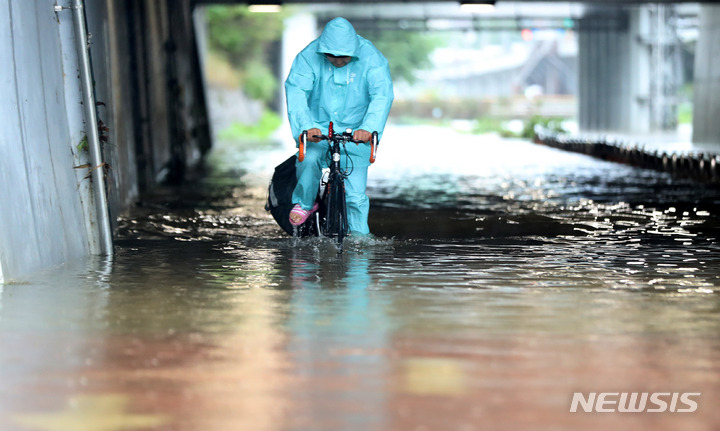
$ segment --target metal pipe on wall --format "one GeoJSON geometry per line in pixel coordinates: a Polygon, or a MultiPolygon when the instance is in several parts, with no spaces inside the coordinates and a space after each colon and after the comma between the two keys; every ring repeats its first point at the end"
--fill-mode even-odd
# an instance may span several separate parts
{"type": "Polygon", "coordinates": [[[84,4],[84,0],[73,0],[72,5],[73,20],[76,34],[76,45],[78,53],[80,78],[82,86],[89,154],[93,168],[92,177],[101,254],[111,256],[113,252],[112,232],[109,213],[104,173],[105,172],[99,136],[96,103],[93,86],[93,81],[88,44],[88,36],[84,4]]]}

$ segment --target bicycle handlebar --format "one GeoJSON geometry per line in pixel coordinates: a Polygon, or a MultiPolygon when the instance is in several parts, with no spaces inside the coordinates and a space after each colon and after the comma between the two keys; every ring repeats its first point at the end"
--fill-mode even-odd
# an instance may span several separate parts
{"type": "Polygon", "coordinates": [[[330,137],[326,135],[314,135],[312,136],[321,140],[326,140],[336,142],[334,141],[341,142],[350,142],[359,144],[369,142],[365,141],[357,140],[353,139],[352,136],[348,136],[344,134],[337,134],[330,137]]]}
{"type": "MultiPolygon", "coordinates": [[[[347,129],[345,133],[339,134],[332,133],[332,123],[330,123],[329,134],[331,136],[325,135],[313,135],[313,138],[318,138],[321,140],[325,140],[333,142],[344,143],[350,142],[358,144],[369,142],[353,139],[351,130],[347,129]]],[[[370,163],[375,163],[377,152],[377,148],[379,145],[379,141],[378,132],[372,132],[372,137],[370,141],[371,146],[370,163]]],[[[305,155],[305,148],[308,136],[308,131],[304,130],[301,135],[299,146],[299,150],[298,161],[303,162],[305,155]]]]}

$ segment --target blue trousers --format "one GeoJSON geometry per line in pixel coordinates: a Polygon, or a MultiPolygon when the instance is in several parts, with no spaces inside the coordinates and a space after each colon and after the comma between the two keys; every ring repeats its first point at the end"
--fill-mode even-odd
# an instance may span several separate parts
{"type": "MultiPolygon", "coordinates": [[[[307,143],[304,162],[296,161],[296,175],[298,182],[292,196],[293,203],[299,204],[304,210],[309,210],[313,207],[318,191],[323,169],[329,167],[327,157],[329,144],[325,141],[318,143],[307,143]]],[[[350,232],[355,235],[366,235],[370,234],[368,224],[369,200],[366,194],[366,190],[368,167],[361,163],[350,164],[351,173],[345,181],[347,213],[350,232]]],[[[344,154],[341,158],[341,168],[346,169],[347,158],[344,154]]]]}

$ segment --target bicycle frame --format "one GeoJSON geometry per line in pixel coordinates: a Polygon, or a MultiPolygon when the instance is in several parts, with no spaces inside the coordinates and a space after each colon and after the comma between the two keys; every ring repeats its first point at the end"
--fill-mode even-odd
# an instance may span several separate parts
{"type": "MultiPolygon", "coordinates": [[[[317,214],[318,234],[322,231],[322,235],[336,238],[338,243],[342,247],[343,238],[348,234],[347,210],[345,196],[345,186],[344,181],[346,174],[340,167],[341,153],[342,149],[348,142],[360,144],[366,142],[353,139],[352,129],[348,129],[339,135],[334,132],[333,123],[330,122],[327,135],[316,135],[312,137],[328,141],[330,145],[331,161],[329,166],[330,170],[326,191],[323,195],[326,198],[324,224],[320,222],[317,214]]],[[[308,136],[307,129],[301,135],[298,158],[301,163],[304,159],[308,136]]],[[[374,163],[376,158],[378,143],[378,132],[372,132],[370,162],[374,163]]]]}

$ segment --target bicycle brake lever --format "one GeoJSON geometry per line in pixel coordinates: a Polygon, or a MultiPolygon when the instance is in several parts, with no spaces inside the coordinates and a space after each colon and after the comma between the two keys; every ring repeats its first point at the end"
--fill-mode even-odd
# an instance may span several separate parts
{"type": "Polygon", "coordinates": [[[379,145],[378,135],[377,131],[376,131],[372,133],[371,146],[370,162],[371,164],[375,162],[377,154],[378,145],[379,145]]]}
{"type": "Polygon", "coordinates": [[[308,133],[307,130],[304,130],[301,135],[300,141],[299,143],[298,160],[303,163],[305,156],[305,148],[306,146],[308,133]]]}

